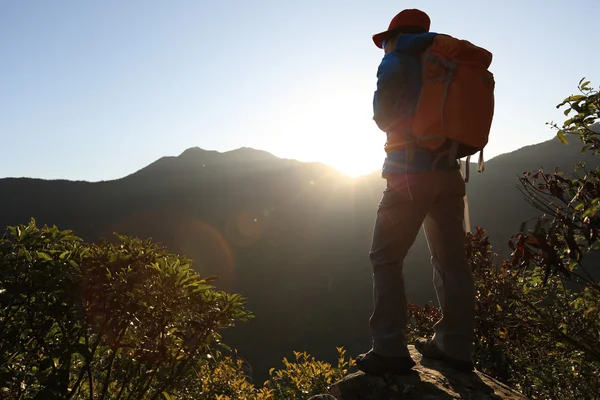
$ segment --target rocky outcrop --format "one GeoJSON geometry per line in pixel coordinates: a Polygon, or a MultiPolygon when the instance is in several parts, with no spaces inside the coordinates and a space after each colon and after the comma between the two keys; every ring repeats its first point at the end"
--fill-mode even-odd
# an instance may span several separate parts
{"type": "Polygon", "coordinates": [[[462,373],[448,367],[442,362],[427,359],[423,359],[413,346],[409,346],[411,355],[417,364],[411,373],[404,375],[387,375],[383,377],[368,376],[361,372],[350,374],[332,386],[328,394],[313,397],[313,399],[360,400],[424,400],[435,399],[504,400],[522,400],[527,398],[503,384],[480,372],[462,373]]]}

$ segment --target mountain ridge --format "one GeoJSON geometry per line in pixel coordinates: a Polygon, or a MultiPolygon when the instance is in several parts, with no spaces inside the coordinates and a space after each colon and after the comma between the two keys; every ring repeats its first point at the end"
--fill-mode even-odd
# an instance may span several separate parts
{"type": "MultiPolygon", "coordinates": [[[[195,166],[201,168],[203,164],[215,162],[219,165],[225,163],[237,163],[241,164],[251,162],[285,162],[291,165],[301,163],[322,165],[345,175],[345,173],[334,167],[322,162],[304,162],[294,159],[279,157],[267,151],[250,147],[242,147],[226,151],[210,150],[196,146],[184,149],[179,155],[173,156],[164,156],[133,172],[125,175],[119,178],[99,181],[75,180],[60,178],[55,179],[28,177],[24,176],[20,177],[13,176],[0,178],[0,180],[5,179],[25,179],[54,181],[97,183],[118,181],[148,171],[153,171],[157,168],[171,167],[174,162],[184,162],[190,165],[199,164],[195,166]]],[[[532,149],[538,146],[554,142],[554,138],[549,140],[529,145],[504,153],[495,156],[485,161],[486,164],[515,153],[532,149]]],[[[380,170],[377,169],[371,172],[350,179],[359,179],[376,175],[380,175],[380,170]]],[[[382,161],[386,155],[382,154],[382,161]]],[[[473,161],[470,165],[477,165],[473,161]]]]}

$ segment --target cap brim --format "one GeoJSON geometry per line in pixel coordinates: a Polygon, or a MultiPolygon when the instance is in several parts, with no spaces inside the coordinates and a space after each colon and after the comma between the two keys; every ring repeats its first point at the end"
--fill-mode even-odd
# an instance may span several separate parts
{"type": "Polygon", "coordinates": [[[382,42],[387,39],[390,35],[390,31],[386,31],[373,35],[373,41],[377,47],[381,49],[382,47],[382,42]]]}

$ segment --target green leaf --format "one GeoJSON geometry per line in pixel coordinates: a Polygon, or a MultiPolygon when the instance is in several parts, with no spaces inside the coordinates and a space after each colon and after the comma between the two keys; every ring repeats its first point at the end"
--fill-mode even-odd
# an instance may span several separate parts
{"type": "Polygon", "coordinates": [[[68,235],[61,238],[64,241],[74,241],[78,242],[82,241],[82,239],[76,236],[72,235],[68,235]]]}
{"type": "Polygon", "coordinates": [[[581,89],[587,89],[589,84],[590,84],[590,83],[589,79],[588,81],[586,81],[582,84],[580,86],[581,89]]]}
{"type": "Polygon", "coordinates": [[[176,280],[176,285],[182,284],[181,283],[184,278],[186,274],[186,271],[184,270],[180,270],[178,274],[176,280]]]}
{"type": "Polygon", "coordinates": [[[193,293],[195,293],[208,290],[214,288],[212,287],[214,286],[210,285],[201,284],[196,287],[195,288],[192,292],[193,293]]]}
{"type": "Polygon", "coordinates": [[[162,394],[165,400],[171,400],[171,397],[167,392],[163,391],[162,394]]]}
{"type": "Polygon", "coordinates": [[[597,308],[598,307],[590,307],[584,312],[584,316],[585,314],[586,316],[590,314],[591,313],[596,312],[597,308]]]}
{"type": "Polygon", "coordinates": [[[568,115],[572,110],[572,108],[569,108],[565,110],[564,113],[565,116],[569,116],[568,115]]]}
{"type": "Polygon", "coordinates": [[[88,247],[84,248],[80,253],[80,257],[83,258],[90,250],[90,248],[88,247]]]}
{"type": "Polygon", "coordinates": [[[594,205],[596,206],[589,207],[589,208],[585,210],[582,217],[584,218],[589,217],[594,215],[599,211],[600,207],[599,205],[594,205]]]}
{"type": "Polygon", "coordinates": [[[232,351],[231,347],[226,344],[222,342],[218,344],[223,348],[224,348],[229,351],[232,351]]]}
{"type": "Polygon", "coordinates": [[[580,101],[587,98],[586,97],[585,95],[572,95],[574,96],[570,96],[565,99],[564,102],[575,102],[580,101]]]}
{"type": "Polygon", "coordinates": [[[562,142],[564,144],[568,144],[568,140],[566,138],[564,134],[564,131],[560,130],[559,132],[558,130],[557,136],[558,140],[562,142]]]}
{"type": "Polygon", "coordinates": [[[42,259],[46,261],[51,261],[52,259],[49,255],[43,252],[37,251],[36,254],[37,257],[42,259]]]}
{"type": "Polygon", "coordinates": [[[567,335],[568,329],[568,325],[565,323],[561,323],[559,326],[559,328],[562,332],[563,334],[567,335]]]}

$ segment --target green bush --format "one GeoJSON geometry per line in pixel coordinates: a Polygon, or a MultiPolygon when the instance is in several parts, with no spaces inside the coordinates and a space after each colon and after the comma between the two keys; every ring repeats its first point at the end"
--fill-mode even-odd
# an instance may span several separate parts
{"type": "Polygon", "coordinates": [[[216,291],[210,284],[213,278],[202,278],[191,269],[189,260],[172,254],[150,241],[120,237],[118,243],[86,244],[70,232],[44,226],[39,229],[33,220],[28,226],[10,227],[0,241],[0,373],[2,397],[10,399],[156,399],[171,393],[187,393],[184,384],[196,367],[207,361],[206,356],[219,350],[221,330],[250,317],[243,307],[244,300],[238,295],[216,291]]]}
{"type": "Polygon", "coordinates": [[[338,354],[338,362],[335,368],[331,364],[316,360],[305,352],[294,352],[295,357],[295,361],[290,361],[286,358],[283,359],[285,369],[270,369],[270,378],[265,384],[266,388],[272,389],[275,399],[288,399],[305,400],[315,395],[326,392],[332,384],[339,380],[347,374],[349,369],[354,365],[354,360],[350,357],[346,358],[346,351],[342,348],[337,348],[338,354]]]}
{"type": "Polygon", "coordinates": [[[205,363],[197,370],[194,382],[191,382],[190,388],[193,395],[189,397],[192,400],[276,400],[273,391],[267,388],[257,388],[251,383],[249,378],[244,372],[244,365],[241,360],[230,357],[225,357],[210,363],[205,363]]]}

